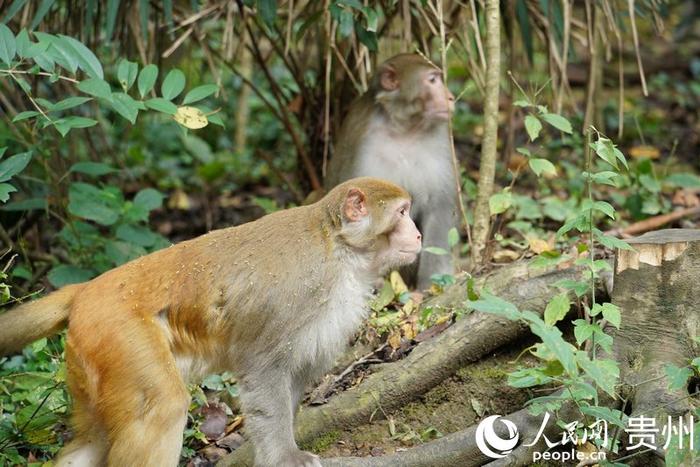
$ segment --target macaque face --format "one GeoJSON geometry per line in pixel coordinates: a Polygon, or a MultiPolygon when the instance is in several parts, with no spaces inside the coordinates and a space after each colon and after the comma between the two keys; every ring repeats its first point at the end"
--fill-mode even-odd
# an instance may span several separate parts
{"type": "Polygon", "coordinates": [[[430,68],[421,73],[422,80],[421,84],[424,90],[425,102],[425,110],[427,118],[437,120],[448,120],[451,113],[454,109],[454,96],[443,82],[442,74],[439,70],[430,68]]]}
{"type": "Polygon", "coordinates": [[[393,211],[393,215],[395,220],[393,227],[388,234],[388,246],[385,252],[379,254],[387,259],[385,261],[395,267],[406,265],[415,261],[421,249],[421,244],[422,236],[414,222],[409,215],[410,209],[410,201],[401,200],[396,205],[393,211]]]}
{"type": "Polygon", "coordinates": [[[348,245],[360,251],[372,251],[374,268],[382,274],[392,268],[409,264],[415,261],[421,249],[422,236],[409,214],[411,203],[409,198],[395,198],[389,201],[382,201],[372,206],[368,206],[365,194],[358,189],[353,188],[348,193],[344,203],[343,212],[344,220],[342,230],[345,241],[348,245]]]}

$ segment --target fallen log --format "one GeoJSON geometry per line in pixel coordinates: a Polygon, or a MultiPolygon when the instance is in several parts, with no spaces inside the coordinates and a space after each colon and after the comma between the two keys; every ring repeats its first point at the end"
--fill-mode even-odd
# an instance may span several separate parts
{"type": "MultiPolygon", "coordinates": [[[[354,427],[368,422],[381,406],[382,411],[392,411],[424,394],[467,363],[477,361],[500,347],[527,334],[530,330],[522,323],[480,313],[471,313],[431,340],[419,344],[406,358],[390,364],[379,365],[377,371],[365,378],[361,384],[335,396],[326,405],[302,408],[297,417],[296,440],[304,444],[329,431],[354,427]]],[[[547,303],[558,290],[553,285],[562,280],[580,280],[581,269],[572,268],[559,271],[531,270],[525,262],[498,270],[476,281],[477,289],[485,288],[513,303],[521,309],[542,313],[547,303]]],[[[454,309],[464,306],[467,299],[465,281],[462,280],[443,294],[425,302],[424,306],[442,306],[454,309]]],[[[248,443],[221,460],[218,465],[225,466],[244,466],[252,464],[252,449],[248,443]]]]}

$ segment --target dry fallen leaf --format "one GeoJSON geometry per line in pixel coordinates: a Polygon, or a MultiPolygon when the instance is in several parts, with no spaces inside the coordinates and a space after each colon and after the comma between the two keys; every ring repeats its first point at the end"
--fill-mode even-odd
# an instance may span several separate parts
{"type": "Polygon", "coordinates": [[[397,271],[392,271],[390,275],[390,282],[395,295],[399,295],[403,293],[409,291],[399,272],[397,271]]]}
{"type": "Polygon", "coordinates": [[[392,334],[388,337],[387,342],[390,346],[391,348],[395,350],[401,347],[401,336],[400,332],[392,332],[392,334]]]}
{"type": "Polygon", "coordinates": [[[208,125],[208,120],[204,112],[194,107],[186,106],[180,106],[173,117],[175,121],[189,129],[199,129],[208,125]]]}
{"type": "Polygon", "coordinates": [[[502,263],[515,261],[519,259],[520,253],[512,250],[505,249],[494,252],[493,256],[493,260],[498,263],[502,263]]]}
{"type": "Polygon", "coordinates": [[[538,238],[534,236],[528,236],[527,239],[529,246],[530,250],[537,254],[540,254],[544,252],[552,251],[554,248],[554,237],[550,237],[550,239],[546,241],[542,239],[538,238]]]}

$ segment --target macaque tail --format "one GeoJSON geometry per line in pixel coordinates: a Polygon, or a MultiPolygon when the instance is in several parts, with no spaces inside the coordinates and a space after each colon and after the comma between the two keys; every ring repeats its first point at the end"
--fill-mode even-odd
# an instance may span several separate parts
{"type": "Polygon", "coordinates": [[[64,287],[40,299],[28,302],[0,315],[0,356],[16,352],[35,340],[53,335],[66,326],[72,301],[77,292],[83,288],[81,284],[64,287]]]}

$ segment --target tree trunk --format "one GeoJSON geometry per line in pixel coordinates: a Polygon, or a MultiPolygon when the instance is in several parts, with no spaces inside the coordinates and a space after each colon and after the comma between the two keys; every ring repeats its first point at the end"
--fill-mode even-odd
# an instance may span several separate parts
{"type": "Polygon", "coordinates": [[[615,356],[620,366],[622,387],[627,389],[622,396],[630,401],[632,414],[657,417],[657,427],[665,426],[669,415],[674,417],[685,414],[692,408],[687,387],[670,391],[664,367],[669,363],[681,367],[687,366],[690,360],[700,354],[700,344],[693,339],[700,333],[700,288],[696,287],[700,275],[700,230],[684,229],[667,229],[648,233],[628,241],[635,251],[621,250],[617,253],[612,301],[621,308],[623,317],[621,329],[613,331],[615,356]]]}
{"type": "Polygon", "coordinates": [[[483,257],[489,235],[490,221],[489,199],[493,190],[497,152],[498,111],[500,74],[500,27],[499,0],[486,0],[485,14],[486,18],[486,49],[487,59],[486,82],[484,105],[484,133],[482,141],[478,190],[474,214],[474,229],[472,251],[472,266],[477,267],[484,261],[483,257]]]}

